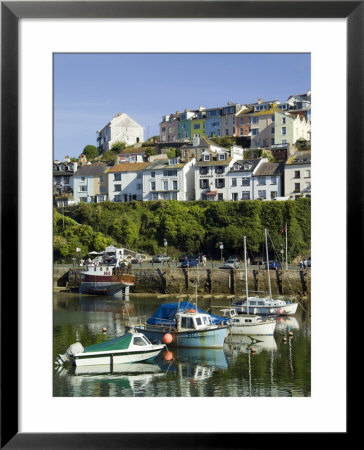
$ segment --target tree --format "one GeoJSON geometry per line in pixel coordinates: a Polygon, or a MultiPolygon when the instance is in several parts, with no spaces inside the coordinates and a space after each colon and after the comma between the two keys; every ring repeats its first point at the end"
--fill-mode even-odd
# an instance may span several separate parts
{"type": "Polygon", "coordinates": [[[124,150],[126,145],[125,142],[119,141],[117,141],[113,143],[110,150],[114,153],[116,154],[120,153],[124,150]]]}
{"type": "Polygon", "coordinates": [[[93,145],[86,145],[83,150],[83,153],[87,158],[89,160],[98,156],[98,152],[97,148],[93,145]]]}

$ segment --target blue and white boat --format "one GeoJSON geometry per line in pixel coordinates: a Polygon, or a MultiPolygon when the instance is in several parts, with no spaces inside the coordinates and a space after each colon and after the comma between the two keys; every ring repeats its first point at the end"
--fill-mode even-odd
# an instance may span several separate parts
{"type": "Polygon", "coordinates": [[[162,304],[150,318],[143,324],[133,325],[134,329],[148,337],[153,342],[163,342],[172,347],[205,348],[223,348],[224,342],[230,327],[230,319],[213,315],[198,309],[192,304],[188,302],[162,304]]]}

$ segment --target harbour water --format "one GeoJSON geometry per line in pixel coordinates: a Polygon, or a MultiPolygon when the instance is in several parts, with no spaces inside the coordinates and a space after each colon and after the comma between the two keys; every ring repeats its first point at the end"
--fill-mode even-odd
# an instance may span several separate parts
{"type": "MultiPolygon", "coordinates": [[[[162,352],[152,363],[132,364],[126,368],[114,366],[111,372],[108,366],[98,366],[83,368],[54,367],[53,386],[53,396],[58,397],[259,397],[309,397],[311,393],[311,327],[309,310],[299,305],[295,316],[277,318],[274,336],[254,337],[240,336],[228,337],[222,350],[203,349],[173,349],[169,352],[162,352]]],[[[162,302],[176,301],[176,298],[169,298],[154,296],[130,296],[129,301],[119,298],[100,296],[83,296],[64,292],[54,293],[53,334],[53,358],[66,351],[70,344],[79,341],[85,346],[123,335],[127,316],[145,318],[150,316],[162,302]]],[[[230,305],[230,298],[198,298],[198,307],[206,310],[210,307],[213,314],[219,314],[219,310],[230,305]]]]}

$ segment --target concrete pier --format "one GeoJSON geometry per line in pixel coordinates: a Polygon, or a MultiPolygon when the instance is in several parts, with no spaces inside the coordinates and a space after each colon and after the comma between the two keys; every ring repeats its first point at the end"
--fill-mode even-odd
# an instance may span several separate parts
{"type": "MultiPolygon", "coordinates": [[[[132,268],[132,273],[135,277],[135,286],[130,289],[130,293],[171,294],[193,294],[197,291],[199,295],[219,294],[226,295],[245,295],[245,269],[194,268],[186,269],[175,267],[160,266],[152,268],[132,268]]],[[[293,295],[306,296],[311,294],[311,269],[291,269],[287,271],[281,270],[270,270],[272,292],[273,295],[293,295]]],[[[77,289],[80,283],[79,268],[74,269],[54,267],[54,286],[60,288],[77,289]]],[[[249,295],[268,292],[268,283],[267,270],[252,265],[248,270],[249,295]]]]}

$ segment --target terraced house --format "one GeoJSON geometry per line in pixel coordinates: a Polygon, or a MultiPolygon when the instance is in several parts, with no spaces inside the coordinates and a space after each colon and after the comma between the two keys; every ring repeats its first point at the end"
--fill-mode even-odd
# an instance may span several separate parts
{"type": "Polygon", "coordinates": [[[293,200],[302,196],[311,197],[311,150],[304,150],[297,152],[289,158],[285,164],[284,173],[285,196],[287,196],[293,200]]]}
{"type": "Polygon", "coordinates": [[[76,204],[81,202],[90,203],[96,203],[108,200],[108,183],[107,174],[110,168],[110,167],[104,164],[86,164],[78,169],[74,176],[74,201],[76,204]]]}
{"type": "Polygon", "coordinates": [[[143,170],[150,164],[147,162],[123,162],[112,167],[108,173],[108,186],[109,200],[113,202],[126,202],[135,200],[139,201],[143,201],[143,170]]]}
{"type": "Polygon", "coordinates": [[[267,158],[261,158],[259,159],[238,159],[230,166],[227,176],[227,181],[229,188],[229,200],[235,201],[244,200],[249,200],[254,199],[254,190],[253,175],[258,167],[263,163],[268,162],[267,158]]]}

